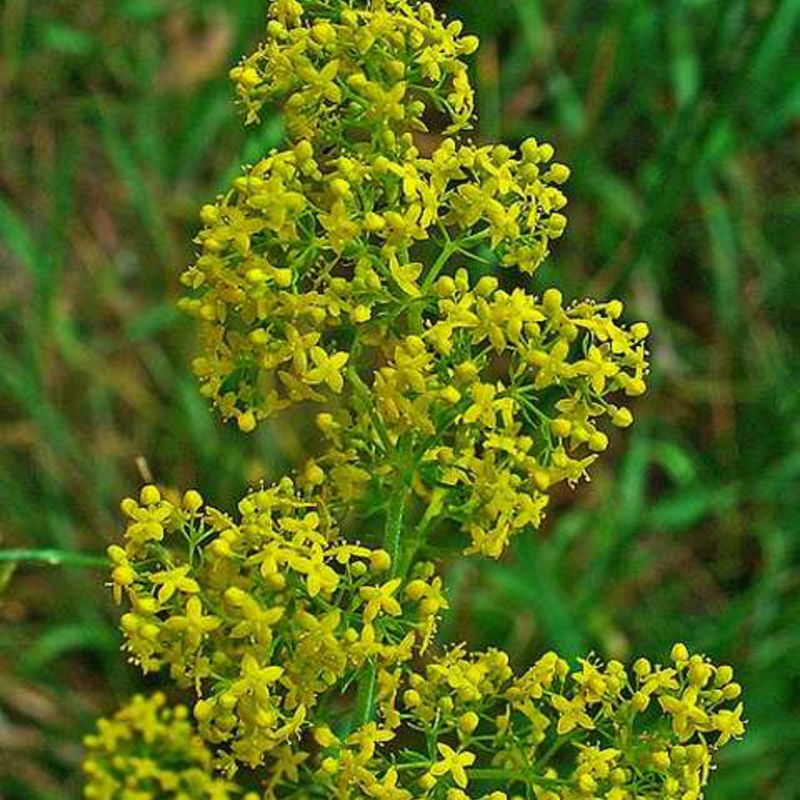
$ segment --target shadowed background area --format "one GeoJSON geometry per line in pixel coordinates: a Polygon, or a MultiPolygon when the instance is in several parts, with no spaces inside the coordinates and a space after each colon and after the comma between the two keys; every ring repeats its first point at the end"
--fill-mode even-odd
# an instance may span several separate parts
{"type": "MultiPolygon", "coordinates": [[[[484,40],[474,64],[480,111],[479,140],[547,139],[571,168],[569,228],[533,281],[535,289],[557,284],[567,297],[623,298],[628,319],[644,318],[652,325],[652,390],[635,404],[637,424],[616,436],[590,483],[559,495],[541,532],[521,537],[503,564],[457,561],[449,569],[452,606],[442,637],[505,647],[521,666],[545,649],[622,658],[641,653],[663,660],[676,639],[736,667],[744,684],[749,734],[727,753],[707,795],[711,800],[800,799],[800,553],[800,383],[797,366],[800,282],[800,3],[795,0],[618,0],[471,0],[446,7],[484,40]]],[[[99,553],[121,533],[117,501],[146,478],[183,488],[195,486],[220,507],[230,507],[248,482],[278,475],[316,444],[306,419],[296,417],[247,437],[216,424],[188,372],[193,327],[174,310],[180,272],[190,257],[197,209],[238,172],[238,166],[281,142],[277,117],[244,132],[225,75],[238,56],[256,42],[264,24],[265,0],[82,0],[5,0],[0,5],[0,601],[0,799],[66,800],[80,796],[80,740],[97,714],[109,712],[143,680],[124,660],[104,572],[85,564],[54,566],[14,562],[12,547],[99,553]]]]}

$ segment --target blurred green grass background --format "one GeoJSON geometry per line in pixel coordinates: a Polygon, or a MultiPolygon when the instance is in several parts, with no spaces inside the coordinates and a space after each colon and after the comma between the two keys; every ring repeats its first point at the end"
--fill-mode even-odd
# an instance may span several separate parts
{"type": "MultiPolygon", "coordinates": [[[[546,648],[621,657],[642,653],[663,659],[676,639],[736,666],[745,685],[749,734],[727,756],[708,793],[710,800],[800,799],[800,407],[798,371],[800,272],[800,3],[795,0],[472,0],[448,5],[484,43],[475,63],[483,139],[547,138],[573,170],[569,232],[534,281],[537,288],[557,284],[570,297],[619,297],[652,327],[653,389],[639,403],[635,427],[615,437],[611,455],[575,493],[560,495],[541,534],[523,538],[502,565],[457,561],[448,570],[454,604],[442,634],[449,639],[505,646],[521,665],[546,648]]],[[[0,548],[56,548],[98,553],[119,535],[118,501],[150,472],[161,483],[198,487],[218,504],[229,507],[248,481],[278,474],[303,451],[302,428],[283,424],[249,438],[219,427],[199,397],[186,365],[193,347],[191,327],[174,310],[178,274],[189,259],[197,209],[247,161],[280,141],[280,121],[243,131],[225,77],[228,67],[256,41],[263,26],[265,0],[117,0],[4,0],[0,5],[0,548]]],[[[80,738],[97,714],[109,711],[142,681],[124,661],[102,570],[0,563],[0,799],[66,800],[80,796],[80,738]]]]}

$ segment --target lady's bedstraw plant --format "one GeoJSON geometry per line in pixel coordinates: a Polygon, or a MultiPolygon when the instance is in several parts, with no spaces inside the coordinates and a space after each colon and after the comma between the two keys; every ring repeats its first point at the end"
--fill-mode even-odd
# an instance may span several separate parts
{"type": "Polygon", "coordinates": [[[583,659],[574,667],[552,652],[518,676],[500,650],[439,649],[431,643],[446,598],[432,558],[462,545],[465,553],[499,558],[513,534],[540,525],[552,485],[580,480],[608,442],[602,422],[624,427],[633,421],[624,401],[645,391],[647,325],[622,325],[620,301],[566,303],[555,288],[535,297],[523,285],[565,229],[567,167],[553,161],[553,147],[530,138],[516,151],[503,145],[477,146],[463,137],[473,118],[473,94],[463,60],[479,43],[425,4],[401,0],[273,0],[264,44],[230,73],[251,124],[266,105],[283,109],[287,144],[245,169],[230,190],[202,209],[198,260],[182,275],[187,292],[180,305],[200,322],[203,353],[193,362],[205,395],[245,432],[297,403],[317,404],[323,451],[290,476],[248,493],[234,517],[209,507],[195,490],[178,496],[150,485],[121,505],[129,520],[124,545],[111,547],[113,593],[128,606],[121,621],[130,658],[146,672],[165,670],[190,699],[192,722],[184,706],[169,707],[162,695],[136,699],[88,739],[86,796],[95,800],[311,798],[394,800],[578,800],[698,800],[718,749],[744,730],[733,671],[675,645],[669,666],[583,659]],[[445,132],[435,137],[426,128],[433,119],[445,132]]]}

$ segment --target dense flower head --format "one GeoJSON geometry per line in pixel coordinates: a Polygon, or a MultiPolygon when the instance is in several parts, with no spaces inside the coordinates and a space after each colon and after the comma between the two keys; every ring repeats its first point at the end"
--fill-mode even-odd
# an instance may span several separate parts
{"type": "Polygon", "coordinates": [[[485,260],[482,251],[505,266],[531,273],[548,254],[548,242],[562,234],[566,219],[559,211],[567,201],[558,187],[569,173],[561,164],[548,164],[553,148],[529,140],[518,155],[505,146],[474,147],[446,139],[428,158],[405,138],[402,152],[391,158],[358,144],[348,155],[318,153],[306,139],[289,149],[274,152],[248,169],[217,202],[202,209],[203,227],[197,240],[202,252],[181,278],[190,291],[180,305],[200,321],[204,353],[193,362],[205,395],[215,400],[224,418],[235,417],[244,430],[299,401],[326,402],[341,394],[346,381],[349,349],[383,328],[396,337],[422,333],[434,326],[443,285],[435,279],[453,273],[460,264],[485,260]]]}
{"type": "MultiPolygon", "coordinates": [[[[690,655],[682,644],[675,647],[671,666],[653,666],[642,658],[629,668],[616,660],[604,664],[596,658],[579,659],[577,669],[551,651],[521,675],[514,675],[506,654],[496,650],[474,654],[457,647],[410,676],[402,698],[404,724],[425,734],[433,726],[450,752],[471,753],[464,776],[450,769],[445,785],[465,787],[465,778],[482,786],[486,780],[524,793],[526,787],[542,800],[600,797],[621,800],[701,797],[715,750],[743,732],[740,703],[732,708],[741,691],[729,667],[714,667],[703,655],[690,655]]],[[[430,785],[430,796],[438,796],[429,776],[439,779],[440,761],[435,761],[426,769],[420,764],[410,776],[430,785]]]]}
{"type": "Polygon", "coordinates": [[[474,103],[473,92],[462,56],[472,54],[478,47],[477,37],[463,35],[460,21],[445,22],[429,4],[397,0],[363,0],[349,3],[327,0],[271,2],[265,42],[230,72],[250,122],[256,121],[264,104],[281,104],[290,138],[318,140],[322,146],[342,148],[355,138],[370,137],[375,147],[391,149],[399,132],[427,130],[423,117],[430,111],[444,116],[452,133],[470,126],[474,103]]]}
{"type": "MultiPolygon", "coordinates": [[[[539,527],[548,501],[548,491],[561,481],[577,482],[609,443],[602,422],[626,428],[633,418],[623,401],[644,391],[646,325],[640,322],[628,328],[617,323],[623,306],[618,302],[564,304],[560,293],[552,288],[537,298],[518,288],[509,293],[499,288],[497,279],[486,276],[471,287],[465,272],[458,272],[454,279],[443,277],[438,280],[437,320],[422,334],[396,338],[385,328],[374,337],[383,365],[376,370],[370,390],[353,369],[355,415],[320,413],[317,421],[334,449],[318,461],[323,466],[342,450],[355,453],[364,472],[363,493],[370,477],[377,493],[392,479],[383,477],[380,467],[394,451],[407,450],[415,492],[436,520],[453,520],[469,535],[466,552],[500,557],[512,535],[528,526],[539,527]]],[[[360,342],[350,351],[353,358],[361,358],[360,342]]]]}
{"type": "MultiPolygon", "coordinates": [[[[188,709],[183,705],[170,706],[162,692],[148,697],[137,695],[111,718],[98,720],[96,732],[84,738],[87,754],[84,764],[87,781],[84,793],[87,800],[231,800],[242,797],[238,787],[214,773],[212,752],[192,728],[188,709]]],[[[243,800],[257,800],[257,795],[249,794],[243,800]]]]}
{"type": "Polygon", "coordinates": [[[111,546],[113,588],[119,600],[124,592],[130,607],[121,620],[128,652],[146,673],[168,665],[171,677],[197,695],[194,711],[202,735],[234,758],[254,766],[302,728],[322,693],[341,690],[368,663],[384,669],[405,662],[429,643],[437,615],[447,604],[436,588],[441,584],[427,564],[417,564],[409,578],[427,591],[408,594],[408,581],[393,575],[388,552],[343,541],[322,506],[296,489],[288,477],[275,485],[250,492],[240,503],[238,521],[204,504],[198,492],[190,491],[174,503],[153,486],[143,487],[139,501],[129,498],[121,504],[129,520],[124,547],[111,546]]]}
{"type": "Polygon", "coordinates": [[[505,800],[521,795],[543,800],[699,800],[720,747],[744,732],[739,685],[733,682],[730,667],[714,667],[704,656],[686,654],[680,644],[670,666],[654,666],[642,658],[627,667],[617,660],[604,664],[595,658],[581,659],[574,668],[552,651],[522,674],[514,674],[506,654],[498,650],[470,654],[461,646],[437,656],[419,670],[404,666],[381,670],[377,685],[378,717],[352,729],[320,724],[302,741],[279,752],[267,778],[268,798],[290,797],[311,784],[326,797],[405,800],[505,800]]]}

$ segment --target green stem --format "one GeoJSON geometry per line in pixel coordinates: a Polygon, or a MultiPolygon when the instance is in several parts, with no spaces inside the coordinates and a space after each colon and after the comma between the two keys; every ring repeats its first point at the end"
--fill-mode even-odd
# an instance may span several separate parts
{"type": "Polygon", "coordinates": [[[9,549],[0,551],[0,562],[17,562],[40,563],[52,566],[63,566],[94,569],[106,568],[110,565],[108,559],[104,556],[52,549],[9,549]]]}
{"type": "Polygon", "coordinates": [[[435,279],[458,248],[458,243],[448,240],[443,247],[439,255],[424,279],[421,289],[423,295],[427,294],[435,279]]]}
{"type": "Polygon", "coordinates": [[[432,763],[428,761],[422,761],[420,762],[412,762],[401,764],[397,764],[395,767],[397,771],[414,770],[428,770],[432,765],[432,763]]]}
{"type": "Polygon", "coordinates": [[[375,697],[377,678],[377,671],[374,661],[369,661],[360,680],[355,715],[356,727],[360,727],[368,723],[372,719],[374,712],[375,697]]]}
{"type": "Polygon", "coordinates": [[[403,555],[400,575],[407,574],[417,552],[426,545],[428,532],[431,526],[442,514],[442,503],[436,495],[442,495],[445,491],[440,487],[433,489],[434,493],[422,517],[417,524],[409,539],[403,555]]]}
{"type": "MultiPolygon", "coordinates": [[[[404,484],[405,474],[403,470],[399,468],[398,475],[398,485],[389,502],[384,533],[384,546],[391,558],[391,566],[390,577],[394,579],[398,575],[400,568],[403,521],[406,503],[411,488],[404,484]]],[[[359,682],[359,688],[355,716],[357,726],[363,726],[372,720],[374,713],[377,673],[375,661],[369,661],[359,682]]]]}
{"type": "Polygon", "coordinates": [[[406,501],[410,492],[410,487],[402,483],[402,474],[401,479],[389,502],[384,538],[384,546],[391,558],[391,568],[390,577],[394,578],[400,573],[401,561],[403,520],[405,512],[406,501]]]}

